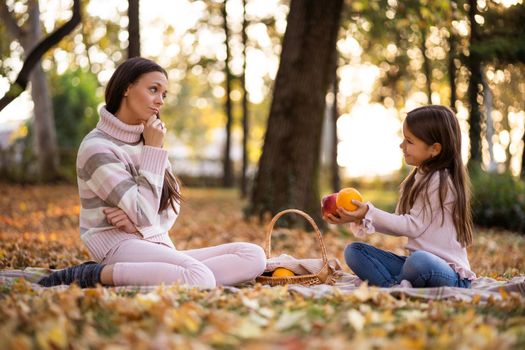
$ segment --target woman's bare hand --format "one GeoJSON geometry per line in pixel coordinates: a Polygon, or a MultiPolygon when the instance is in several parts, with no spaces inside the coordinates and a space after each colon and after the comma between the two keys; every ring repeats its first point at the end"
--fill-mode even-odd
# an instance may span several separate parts
{"type": "Polygon", "coordinates": [[[107,208],[103,210],[107,220],[110,224],[123,231],[127,233],[132,233],[130,234],[139,233],[136,227],[125,212],[121,209],[117,207],[112,208],[107,208]]]}
{"type": "Polygon", "coordinates": [[[144,129],[143,134],[144,140],[144,144],[149,146],[162,148],[164,139],[166,132],[166,128],[164,123],[154,114],[144,123],[144,129]]]}

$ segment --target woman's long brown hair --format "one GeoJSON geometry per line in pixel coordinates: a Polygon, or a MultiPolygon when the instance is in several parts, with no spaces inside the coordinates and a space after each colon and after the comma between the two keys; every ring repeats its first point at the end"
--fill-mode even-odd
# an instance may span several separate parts
{"type": "MultiPolygon", "coordinates": [[[[134,83],[144,74],[151,72],[161,72],[168,78],[167,72],[163,68],[153,61],[139,57],[135,57],[127,60],[117,67],[107,85],[105,92],[105,96],[106,108],[110,113],[115,114],[120,106],[125,92],[128,87],[134,83]]],[[[176,204],[180,204],[182,197],[180,191],[180,181],[166,168],[159,208],[159,213],[171,206],[177,213],[176,204]]]]}
{"type": "Polygon", "coordinates": [[[457,233],[457,239],[463,247],[470,245],[473,239],[473,227],[470,200],[470,183],[467,171],[463,163],[461,155],[461,133],[458,121],[453,111],[444,106],[432,105],[415,109],[408,113],[405,122],[410,132],[428,145],[441,144],[441,153],[425,161],[418,167],[413,169],[401,185],[401,195],[398,205],[399,214],[407,214],[419,195],[424,194],[424,206],[430,205],[427,190],[430,179],[435,172],[439,172],[439,196],[442,213],[442,224],[444,219],[444,202],[447,192],[447,177],[450,177],[456,197],[452,210],[453,220],[457,233]],[[418,171],[423,174],[422,180],[415,184],[415,176],[418,171]]]}

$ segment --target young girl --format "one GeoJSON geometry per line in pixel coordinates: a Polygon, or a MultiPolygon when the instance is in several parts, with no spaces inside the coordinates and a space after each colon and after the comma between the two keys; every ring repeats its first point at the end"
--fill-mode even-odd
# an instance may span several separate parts
{"type": "Polygon", "coordinates": [[[351,230],[358,237],[378,231],[386,234],[409,237],[406,247],[410,256],[400,256],[363,243],[355,242],[345,248],[345,261],[361,280],[367,280],[371,285],[390,287],[395,285],[419,287],[451,286],[469,288],[472,280],[477,276],[471,271],[465,248],[472,243],[473,227],[470,206],[469,180],[461,156],[461,136],[459,124],[453,112],[444,106],[424,106],[416,109],[408,113],[403,125],[404,140],[400,145],[406,163],[415,167],[401,185],[401,196],[394,215],[375,208],[371,203],[354,202],[359,208],[351,213],[338,208],[339,218],[329,214],[324,220],[334,224],[349,223],[351,230]]]}
{"type": "Polygon", "coordinates": [[[176,220],[180,207],[180,187],[175,177],[171,174],[167,151],[162,148],[166,131],[165,125],[158,117],[166,97],[168,80],[166,71],[154,62],[140,57],[127,60],[116,69],[107,86],[105,93],[106,105],[101,108],[99,121],[95,129],[86,136],[79,148],[77,160],[77,177],[81,203],[80,220],[80,230],[81,238],[95,261],[57,271],[39,281],[42,286],[77,283],[82,287],[94,286],[98,283],[105,285],[153,285],[163,283],[178,283],[212,288],[218,285],[233,285],[253,279],[264,271],[266,260],[264,252],[258,245],[247,243],[232,243],[206,248],[183,251],[178,251],[167,233],[176,220]]]}

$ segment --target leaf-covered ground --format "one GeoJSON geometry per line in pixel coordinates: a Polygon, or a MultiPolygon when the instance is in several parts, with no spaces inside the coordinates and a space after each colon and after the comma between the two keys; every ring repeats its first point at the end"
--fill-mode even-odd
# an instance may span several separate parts
{"type": "MultiPolygon", "coordinates": [[[[525,347],[525,299],[508,294],[503,301],[475,302],[433,301],[391,296],[365,286],[352,295],[336,295],[319,300],[310,299],[288,292],[286,287],[272,288],[248,287],[235,294],[219,288],[209,291],[168,286],[151,293],[118,293],[108,287],[84,290],[74,287],[63,290],[33,290],[29,284],[21,280],[11,288],[0,288],[0,349],[56,349],[191,348],[197,349],[220,348],[260,349],[264,348],[301,349],[307,348],[360,349],[409,349],[432,348],[519,349],[525,347]]],[[[79,204],[75,186],[13,186],[0,183],[0,269],[8,269],[35,266],[58,268],[88,260],[89,256],[80,241],[78,233],[79,204]]],[[[241,202],[236,192],[211,189],[185,189],[185,200],[180,217],[170,233],[178,249],[194,248],[234,241],[263,242],[266,222],[243,221],[241,202]]],[[[504,280],[525,273],[525,237],[508,232],[478,229],[474,246],[469,248],[471,264],[478,274],[504,280]]],[[[284,252],[299,257],[311,257],[319,253],[318,245],[311,234],[301,230],[280,230],[272,235],[274,254],[284,252]]],[[[342,259],[343,248],[354,239],[345,231],[334,228],[323,233],[329,256],[342,259]]],[[[403,254],[403,239],[374,234],[367,240],[376,246],[403,254]]]]}

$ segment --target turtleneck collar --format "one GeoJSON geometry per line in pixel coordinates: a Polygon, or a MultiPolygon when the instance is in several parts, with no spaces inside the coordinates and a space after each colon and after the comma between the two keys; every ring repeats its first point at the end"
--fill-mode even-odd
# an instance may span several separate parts
{"type": "Polygon", "coordinates": [[[114,115],[108,111],[104,105],[100,110],[100,118],[96,128],[113,137],[123,142],[128,143],[137,143],[140,139],[144,129],[144,126],[141,124],[137,125],[133,125],[127,124],[123,122],[114,115]]]}

